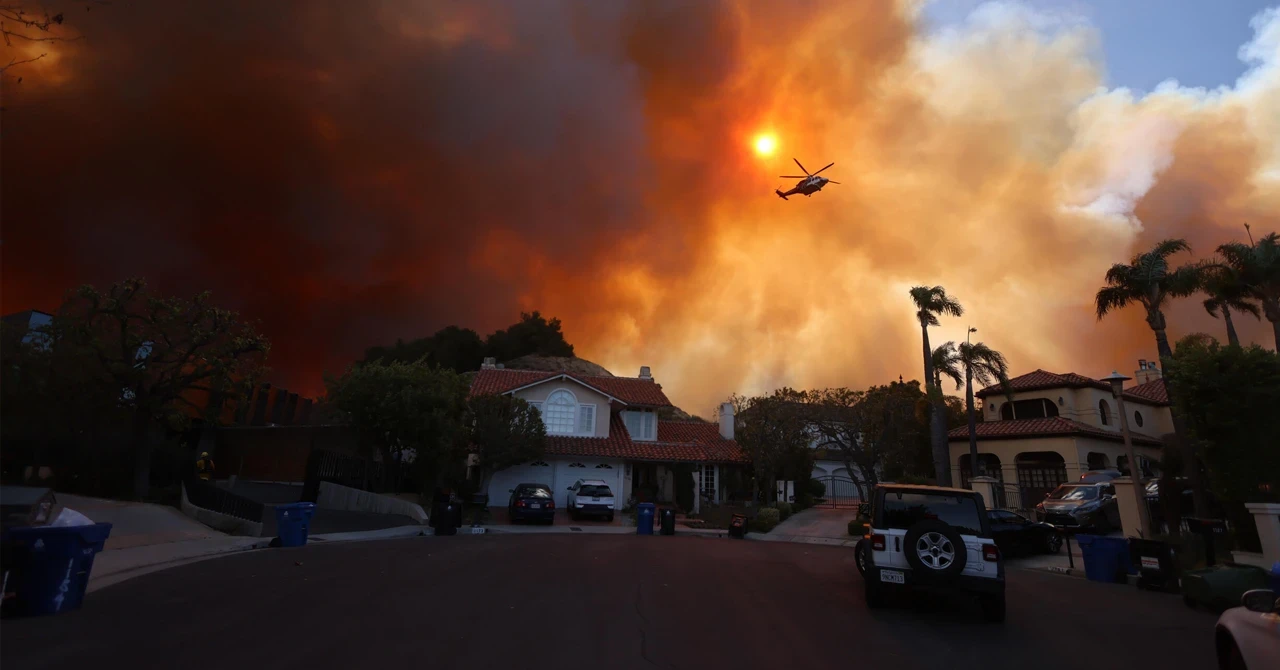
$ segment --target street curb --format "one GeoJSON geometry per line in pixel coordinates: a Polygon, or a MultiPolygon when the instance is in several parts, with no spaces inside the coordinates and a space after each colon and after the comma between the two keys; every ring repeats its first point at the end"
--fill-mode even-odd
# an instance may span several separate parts
{"type": "Polygon", "coordinates": [[[136,565],[106,573],[92,572],[85,592],[89,593],[141,576],[170,568],[237,553],[260,550],[268,547],[274,538],[253,538],[252,541],[213,547],[206,551],[149,563],[136,565]]]}
{"type": "Polygon", "coordinates": [[[780,535],[776,535],[748,532],[745,539],[760,541],[779,542],[845,547],[853,548],[861,538],[845,540],[833,538],[812,536],[780,535]]]}
{"type": "Polygon", "coordinates": [[[330,533],[308,536],[308,544],[314,541],[325,544],[358,541],[364,541],[410,537],[429,536],[433,534],[428,526],[401,526],[377,530],[330,533]]]}

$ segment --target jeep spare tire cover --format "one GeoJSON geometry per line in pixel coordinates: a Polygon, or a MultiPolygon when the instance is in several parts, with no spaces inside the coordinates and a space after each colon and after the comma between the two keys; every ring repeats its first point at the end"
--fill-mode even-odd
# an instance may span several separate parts
{"type": "Polygon", "coordinates": [[[908,562],[918,576],[928,579],[946,579],[958,576],[965,567],[967,560],[967,549],[959,532],[953,527],[939,520],[923,520],[910,527],[905,534],[903,551],[908,562]]]}

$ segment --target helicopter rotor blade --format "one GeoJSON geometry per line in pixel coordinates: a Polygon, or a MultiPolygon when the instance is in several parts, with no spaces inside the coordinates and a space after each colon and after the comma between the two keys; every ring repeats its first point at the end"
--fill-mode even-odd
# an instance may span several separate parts
{"type": "Polygon", "coordinates": [[[794,176],[783,175],[778,178],[797,179],[804,179],[808,177],[808,175],[794,176]]]}
{"type": "Polygon", "coordinates": [[[840,184],[840,182],[832,180],[828,180],[827,184],[840,184]]]}
{"type": "Polygon", "coordinates": [[[816,172],[813,173],[813,175],[816,175],[829,168],[833,166],[834,164],[835,163],[831,163],[816,172]]]}
{"type": "Polygon", "coordinates": [[[793,160],[807,176],[811,176],[808,171],[798,160],[798,159],[793,158],[793,160]]]}

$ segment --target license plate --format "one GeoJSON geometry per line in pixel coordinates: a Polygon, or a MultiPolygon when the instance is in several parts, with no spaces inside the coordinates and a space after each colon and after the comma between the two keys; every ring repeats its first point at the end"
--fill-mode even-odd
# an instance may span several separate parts
{"type": "Polygon", "coordinates": [[[1160,567],[1158,558],[1153,558],[1143,556],[1145,557],[1141,557],[1141,564],[1142,568],[1157,569],[1160,567]]]}
{"type": "Polygon", "coordinates": [[[880,581],[884,582],[900,584],[904,584],[904,573],[899,571],[885,570],[880,570],[880,581]]]}
{"type": "Polygon", "coordinates": [[[599,502],[599,498],[597,497],[592,497],[591,500],[591,502],[599,502]]]}
{"type": "Polygon", "coordinates": [[[541,509],[541,504],[537,503],[532,503],[530,506],[531,509],[541,509]]]}
{"type": "Polygon", "coordinates": [[[471,527],[471,534],[485,534],[487,529],[483,527],[471,527]]]}

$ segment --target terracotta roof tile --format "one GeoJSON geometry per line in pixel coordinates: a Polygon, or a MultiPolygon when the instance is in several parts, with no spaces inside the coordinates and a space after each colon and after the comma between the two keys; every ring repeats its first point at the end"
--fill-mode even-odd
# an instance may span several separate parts
{"type": "MultiPolygon", "coordinates": [[[[992,421],[977,424],[975,432],[979,440],[988,440],[1066,436],[1086,436],[1120,442],[1124,440],[1120,431],[1111,431],[1063,417],[992,421]]],[[[1151,446],[1160,446],[1161,442],[1155,437],[1131,431],[1131,438],[1135,444],[1151,446]]],[[[968,428],[963,426],[952,430],[948,434],[949,441],[968,441],[968,428]]]]}
{"type": "Polygon", "coordinates": [[[554,456],[583,456],[642,461],[673,462],[732,463],[746,462],[746,455],[735,441],[725,440],[719,435],[718,425],[701,422],[658,421],[658,441],[632,441],[619,414],[611,415],[609,438],[588,438],[550,435],[546,443],[546,454],[554,456]]]}
{"type": "MultiPolygon", "coordinates": [[[[1032,372],[1010,379],[1009,383],[1014,392],[1021,392],[1059,388],[1094,388],[1110,392],[1110,384],[1075,373],[1058,374],[1039,369],[1032,372]]],[[[1168,405],[1168,398],[1162,378],[1125,390],[1125,399],[1145,404],[1168,405]]],[[[974,394],[979,398],[1002,395],[1003,391],[999,385],[993,385],[982,389],[974,394]]]]}
{"type": "Polygon", "coordinates": [[[470,391],[471,395],[494,394],[505,393],[528,385],[562,376],[568,377],[631,405],[663,407],[672,405],[663,392],[660,384],[646,379],[623,377],[603,377],[582,375],[558,371],[538,371],[495,369],[484,369],[475,373],[472,379],[470,391]]]}

